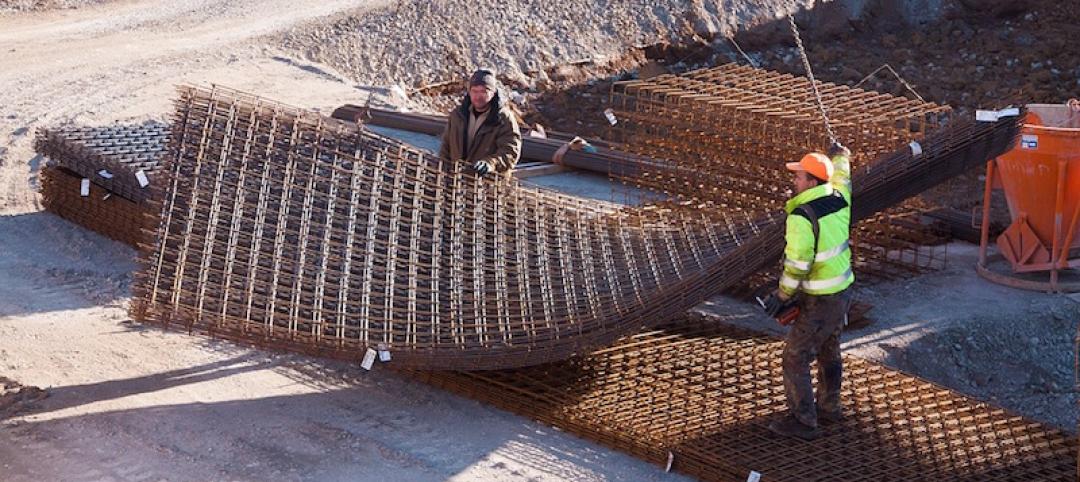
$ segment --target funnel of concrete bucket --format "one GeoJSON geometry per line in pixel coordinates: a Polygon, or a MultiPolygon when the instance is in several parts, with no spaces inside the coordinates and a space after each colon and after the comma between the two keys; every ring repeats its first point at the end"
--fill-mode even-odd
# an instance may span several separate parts
{"type": "Polygon", "coordinates": [[[1012,224],[998,237],[996,244],[1001,256],[1011,265],[1012,277],[987,269],[986,249],[989,240],[985,227],[982,234],[979,267],[980,273],[993,280],[1018,287],[1050,291],[1080,291],[1080,275],[1065,270],[1080,267],[1080,190],[1080,102],[1074,99],[1065,104],[1030,104],[1020,140],[1012,150],[988,163],[984,201],[983,226],[989,226],[991,191],[997,188],[1003,189],[1012,224]],[[1049,282],[1037,281],[1038,277],[1016,275],[1041,272],[1043,277],[1049,272],[1049,282]]]}

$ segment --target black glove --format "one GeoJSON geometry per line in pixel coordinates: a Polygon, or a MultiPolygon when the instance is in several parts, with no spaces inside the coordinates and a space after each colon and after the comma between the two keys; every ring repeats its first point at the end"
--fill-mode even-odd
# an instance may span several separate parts
{"type": "Polygon", "coordinates": [[[762,302],[763,309],[769,316],[775,318],[781,311],[785,305],[784,301],[780,299],[779,295],[775,291],[769,294],[762,302]]]}
{"type": "Polygon", "coordinates": [[[780,314],[785,312],[796,305],[798,301],[798,294],[784,299],[779,290],[775,290],[767,296],[761,303],[765,312],[771,317],[775,318],[780,314]]]}
{"type": "Polygon", "coordinates": [[[491,165],[487,161],[476,161],[473,167],[477,174],[481,176],[485,176],[492,171],[491,165]]]}
{"type": "Polygon", "coordinates": [[[849,149],[844,146],[837,141],[835,141],[829,148],[827,153],[829,158],[832,158],[837,156],[842,155],[846,157],[850,157],[851,153],[849,149]]]}

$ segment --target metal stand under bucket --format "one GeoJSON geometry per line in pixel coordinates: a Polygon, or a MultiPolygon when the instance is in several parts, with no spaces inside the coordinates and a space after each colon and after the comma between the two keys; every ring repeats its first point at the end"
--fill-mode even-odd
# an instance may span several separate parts
{"type": "Polygon", "coordinates": [[[1080,291],[1080,274],[1073,270],[1080,267],[1080,238],[1077,234],[1080,217],[1080,102],[1072,101],[1065,105],[1030,104],[1020,143],[1013,150],[987,163],[979,260],[977,266],[978,273],[988,280],[1017,288],[1057,292],[1080,291]],[[1012,223],[995,241],[1000,254],[988,258],[991,193],[996,187],[1004,190],[1012,223]],[[992,268],[988,262],[1004,260],[1011,266],[1011,273],[992,268]]]}

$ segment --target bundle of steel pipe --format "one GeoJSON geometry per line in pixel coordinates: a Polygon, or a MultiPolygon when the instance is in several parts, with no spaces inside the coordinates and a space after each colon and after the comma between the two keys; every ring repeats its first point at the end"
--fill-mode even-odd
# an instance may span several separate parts
{"type": "Polygon", "coordinates": [[[928,382],[853,356],[844,357],[844,421],[823,425],[823,437],[811,442],[775,436],[767,430],[768,424],[786,412],[780,363],[783,342],[735,328],[711,318],[690,318],[625,337],[608,348],[561,362],[513,370],[474,372],[408,372],[420,380],[533,419],[623,451],[703,480],[744,481],[754,470],[766,481],[859,481],[876,482],[922,480],[1012,481],[1016,480],[1075,481],[1077,441],[1069,435],[928,382]]]}
{"type": "MultiPolygon", "coordinates": [[[[447,116],[407,112],[361,106],[350,104],[346,104],[332,111],[331,117],[345,121],[375,125],[422,133],[434,136],[442,136],[446,125],[447,116]]],[[[566,132],[554,130],[545,130],[546,139],[568,142],[578,136],[566,132]]],[[[607,148],[611,147],[608,142],[598,139],[585,139],[595,146],[607,148]]],[[[538,139],[535,137],[525,137],[526,142],[530,139],[538,139]]],[[[550,160],[550,157],[546,159],[526,159],[533,160],[550,160]]]]}
{"type": "MultiPolygon", "coordinates": [[[[605,141],[589,140],[597,149],[593,152],[570,150],[566,152],[562,159],[563,164],[570,167],[621,177],[630,177],[638,175],[644,170],[661,170],[667,167],[647,157],[610,149],[605,141]]],[[[446,116],[401,112],[350,105],[346,105],[335,110],[331,117],[349,122],[360,121],[360,125],[369,124],[437,136],[441,136],[445,128],[447,120],[446,116]]],[[[556,132],[547,132],[548,138],[523,136],[521,157],[522,161],[552,162],[557,151],[575,137],[573,135],[556,132]]]]}
{"type": "MultiPolygon", "coordinates": [[[[340,121],[225,89],[205,90],[185,86],[180,92],[169,143],[167,184],[159,184],[162,219],[154,243],[144,251],[131,313],[137,319],[257,344],[357,360],[370,349],[390,351],[396,365],[442,369],[492,369],[530,365],[561,359],[614,341],[618,336],[672,319],[779,258],[783,226],[776,214],[752,216],[701,205],[667,202],[624,210],[524,186],[511,179],[478,178],[465,168],[340,121]]],[[[868,216],[1008,149],[1017,134],[1016,118],[992,124],[963,124],[926,138],[920,157],[903,149],[855,171],[855,215],[868,216]]]]}

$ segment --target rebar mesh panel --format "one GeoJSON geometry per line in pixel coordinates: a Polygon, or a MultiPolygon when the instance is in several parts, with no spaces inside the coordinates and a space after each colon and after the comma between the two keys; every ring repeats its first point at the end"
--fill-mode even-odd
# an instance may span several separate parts
{"type": "Polygon", "coordinates": [[[135,173],[142,171],[148,182],[156,182],[156,172],[163,157],[169,126],[161,123],[149,123],[144,125],[119,125],[103,127],[68,127],[40,130],[35,139],[35,149],[38,153],[50,158],[53,164],[64,168],[134,202],[147,201],[149,192],[138,180],[135,173]],[[101,170],[107,171],[108,178],[99,174],[101,170]]]}
{"type": "Polygon", "coordinates": [[[146,204],[134,202],[112,193],[98,184],[91,183],[88,197],[81,196],[81,183],[83,178],[64,168],[58,167],[46,167],[41,174],[41,189],[44,207],[50,212],[112,239],[134,246],[144,242],[147,236],[147,230],[156,226],[157,213],[148,211],[146,204]]]}
{"type": "Polygon", "coordinates": [[[476,372],[408,372],[414,377],[455,392],[546,423],[659,464],[666,464],[669,452],[674,456],[673,469],[705,480],[742,481],[754,470],[770,481],[857,481],[964,480],[968,481],[1075,480],[1077,442],[1068,435],[939,386],[859,358],[846,356],[843,392],[845,421],[823,426],[823,438],[810,442],[775,436],[766,426],[786,412],[780,363],[783,342],[734,328],[708,318],[690,318],[622,339],[609,348],[557,363],[512,370],[476,372]]]}
{"type": "MultiPolygon", "coordinates": [[[[625,209],[519,185],[512,179],[480,179],[463,167],[338,121],[229,90],[181,89],[169,142],[168,183],[158,183],[161,219],[154,245],[145,250],[132,309],[134,318],[257,344],[357,360],[367,349],[381,346],[393,352],[395,364],[442,369],[491,369],[530,365],[561,359],[606,343],[649,324],[667,321],[778,259],[782,246],[782,224],[770,214],[729,213],[713,204],[664,203],[625,209]]],[[[927,139],[921,157],[902,149],[856,172],[854,216],[869,216],[1008,149],[1016,135],[1016,119],[990,124],[962,124],[927,139]]]]}
{"type": "Polygon", "coordinates": [[[176,155],[166,191],[156,246],[147,254],[135,316],[238,339],[350,358],[381,344],[394,352],[395,362],[450,368],[478,368],[531,364],[567,356],[584,347],[611,341],[622,329],[682,312],[713,289],[705,280],[724,254],[740,250],[753,254],[755,246],[743,242],[776,221],[767,217],[758,220],[654,209],[627,211],[534,188],[523,188],[510,179],[481,180],[460,165],[442,162],[397,142],[318,115],[229,91],[182,89],[169,147],[176,155]]]}
{"type": "MultiPolygon", "coordinates": [[[[638,173],[617,177],[638,187],[653,189],[677,198],[717,203],[727,210],[779,210],[790,196],[784,163],[799,159],[806,152],[823,149],[829,142],[808,79],[734,64],[729,64],[679,75],[665,75],[649,79],[620,82],[612,86],[611,103],[618,121],[610,135],[631,152],[659,159],[661,168],[647,168],[638,173]]],[[[839,139],[854,150],[856,165],[868,164],[944,125],[951,115],[949,107],[834,84],[818,82],[829,116],[839,139]]],[[[874,219],[863,220],[851,239],[858,273],[885,279],[921,271],[944,264],[939,251],[924,245],[935,241],[929,231],[916,224],[892,222],[892,215],[884,213],[874,219]],[[925,242],[892,242],[892,235],[872,235],[885,230],[901,239],[925,242]]]]}

